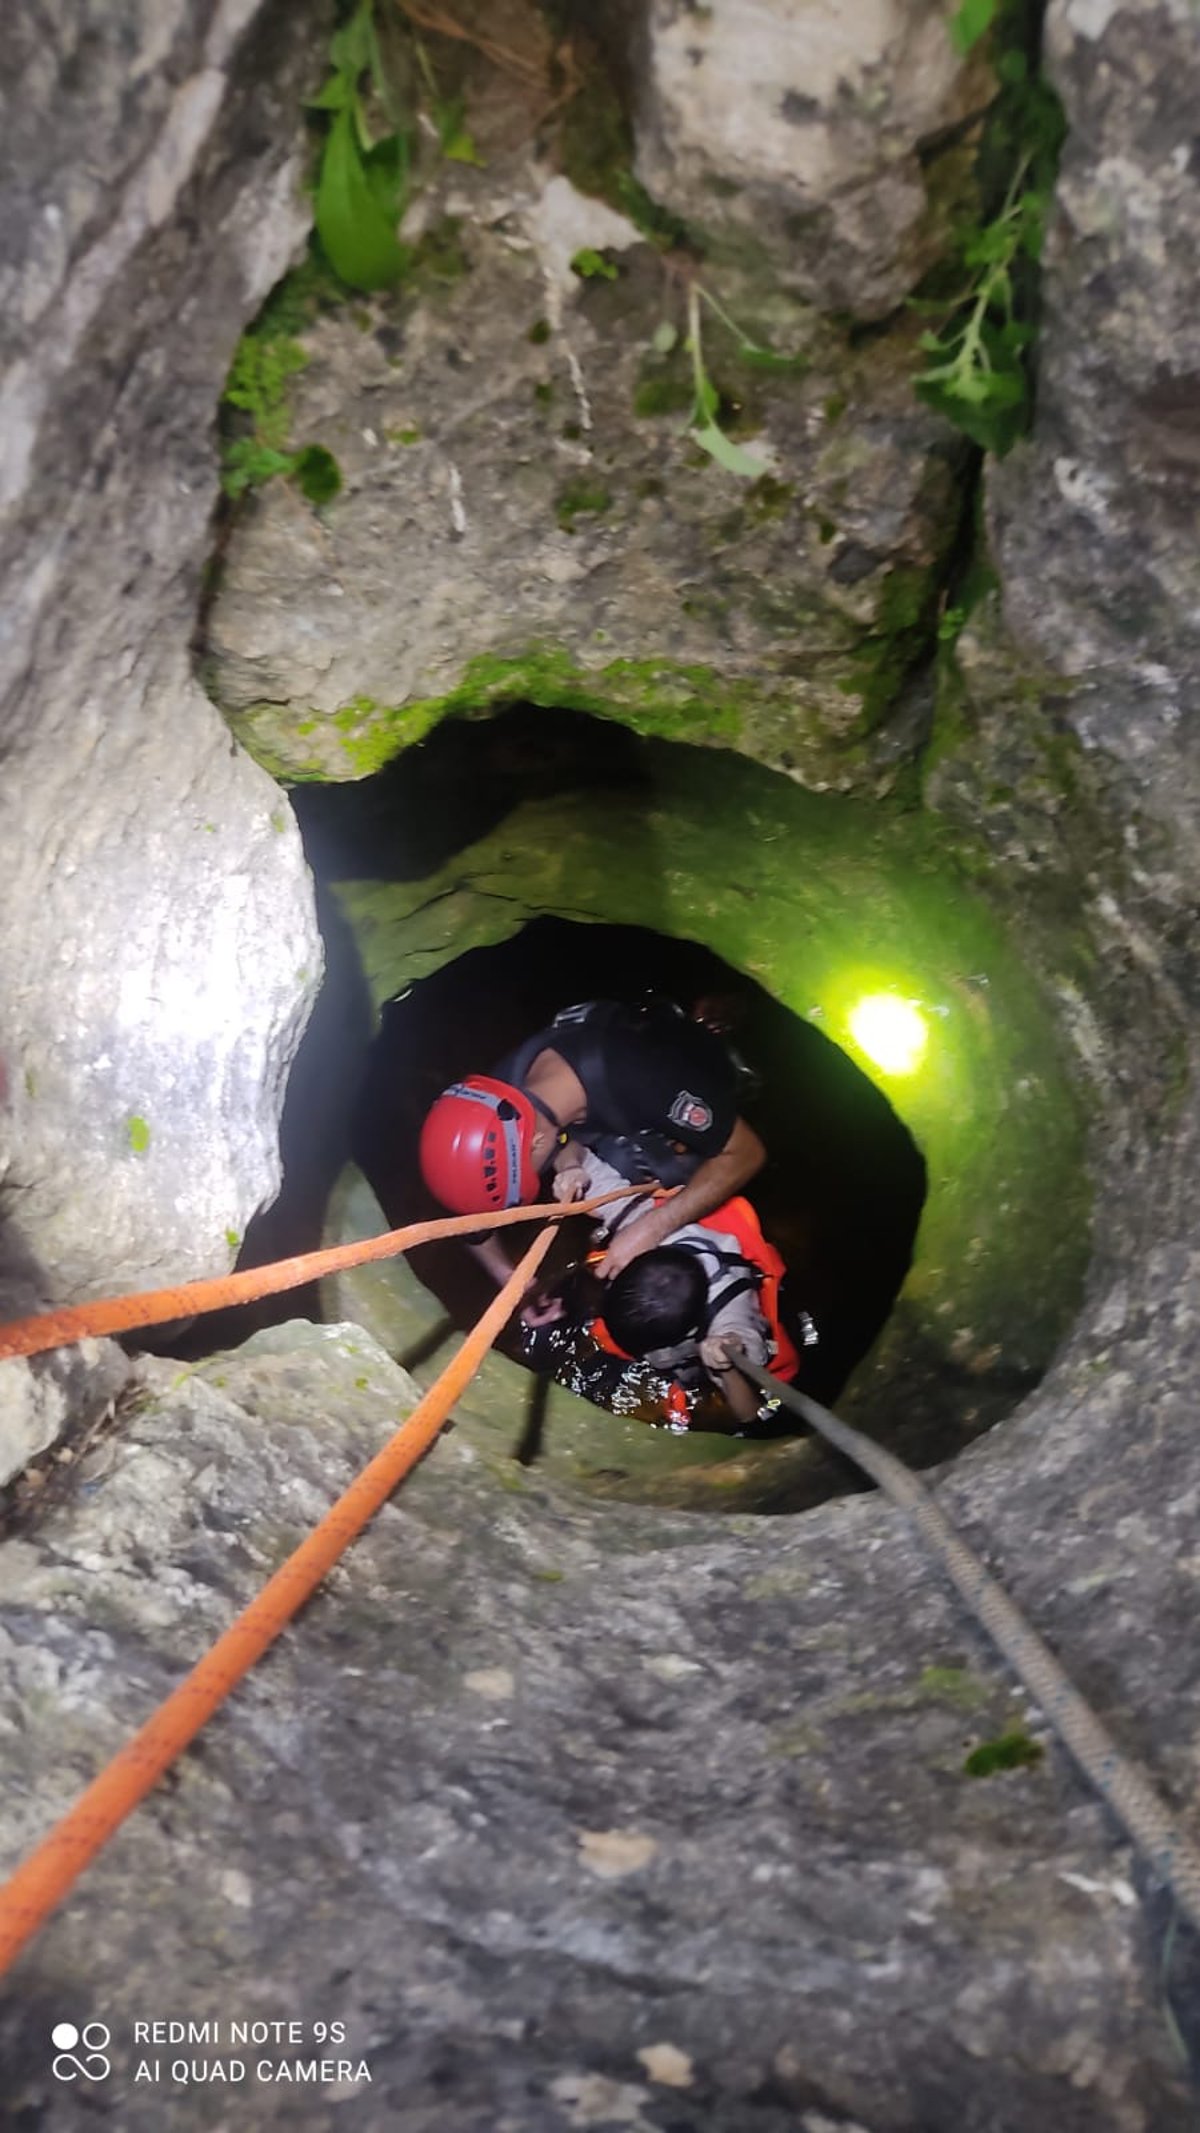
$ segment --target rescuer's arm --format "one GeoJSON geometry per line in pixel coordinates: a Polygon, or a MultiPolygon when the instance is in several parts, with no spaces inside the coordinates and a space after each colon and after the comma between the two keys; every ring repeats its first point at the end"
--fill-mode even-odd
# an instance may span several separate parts
{"type": "Polygon", "coordinates": [[[738,1191],[759,1171],[767,1153],[757,1134],[739,1116],[722,1151],[705,1161],[677,1193],[614,1237],[596,1270],[603,1279],[611,1279],[635,1258],[663,1243],[672,1233],[713,1210],[738,1191]]]}
{"type": "Polygon", "coordinates": [[[497,1236],[492,1234],[467,1243],[467,1249],[472,1257],[498,1288],[503,1286],[513,1272],[513,1261],[508,1258],[497,1236]]]}

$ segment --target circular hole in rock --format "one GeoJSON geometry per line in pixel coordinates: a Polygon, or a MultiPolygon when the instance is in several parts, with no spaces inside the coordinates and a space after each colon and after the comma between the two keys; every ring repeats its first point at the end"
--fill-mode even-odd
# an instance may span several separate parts
{"type": "MultiPolygon", "coordinates": [[[[828,1282],[820,1388],[828,1396],[885,1317],[886,1325],[847,1381],[838,1406],[919,1467],[951,1456],[1010,1411],[1043,1373],[1078,1307],[1089,1243],[1084,1114],[1069,1048],[1026,943],[1010,937],[971,860],[920,810],[813,793],[735,752],[635,734],[614,719],[528,704],[446,719],[371,778],[292,791],[316,882],[327,951],[327,979],[292,1074],[283,1121],[284,1193],[247,1233],[245,1264],[370,1234],[385,1224],[378,1198],[349,1157],[351,1133],[395,1213],[405,1189],[382,1139],[407,1133],[410,1166],[423,1107],[452,1074],[482,1069],[569,999],[648,987],[669,994],[733,990],[749,998],[754,1043],[773,1056],[772,1020],[805,1048],[796,1080],[767,1066],[768,1099],[811,1083],[819,1130],[804,1135],[805,1116],[763,1123],[773,1171],[753,1184],[801,1278],[828,1282]],[[865,995],[897,999],[924,1017],[926,1049],[917,1066],[883,1059],[857,1015],[865,995]],[[453,1017],[422,1056],[372,1050],[387,1003],[411,989],[408,1030],[463,983],[453,1017]],[[896,1133],[896,1175],[861,1129],[835,1130],[850,1063],[863,1070],[865,1104],[896,1133]],[[825,1265],[814,1267],[800,1216],[812,1226],[824,1196],[825,1265]],[[912,1249],[922,1183],[918,1147],[928,1162],[928,1189],[912,1249]],[[889,1316],[888,1302],[912,1251],[912,1264],[889,1316]]],[[[750,1446],[702,1431],[678,1439],[607,1414],[497,1359],[458,1410],[461,1427],[511,1471],[515,1443],[540,1399],[547,1419],[539,1441],[548,1474],[663,1503],[790,1511],[847,1488],[847,1470],[804,1439],[750,1446]]],[[[278,1299],[254,1321],[300,1313],[362,1323],[426,1383],[455,1341],[450,1319],[403,1260],[278,1299]]],[[[227,1345],[248,1329],[207,1325],[227,1345]]]]}
{"type": "MultiPolygon", "coordinates": [[[[385,1006],[353,1127],[353,1153],[393,1227],[440,1212],[419,1176],[417,1142],[425,1112],[442,1087],[468,1073],[488,1071],[494,1062],[574,1000],[665,998],[688,1010],[700,1000],[716,1001],[733,1027],[728,1041],[745,1070],[741,1109],[767,1146],[768,1160],[748,1189],[766,1232],[787,1261],[790,1308],[810,1313],[820,1338],[805,1354],[801,1383],[816,1399],[832,1400],[881,1329],[909,1267],[924,1195],[925,1164],[912,1138],[881,1093],[836,1045],[702,945],[644,929],[542,917],[527,923],[513,939],[460,956],[385,1006]]],[[[426,1245],[409,1255],[414,1271],[461,1327],[474,1322],[494,1291],[460,1244],[426,1245]]],[[[578,1256],[585,1223],[564,1224],[556,1262],[578,1256]]]]}

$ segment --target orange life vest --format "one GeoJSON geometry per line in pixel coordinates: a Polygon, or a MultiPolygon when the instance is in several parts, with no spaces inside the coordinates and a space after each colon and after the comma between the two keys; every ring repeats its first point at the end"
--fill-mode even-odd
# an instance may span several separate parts
{"type": "MultiPolygon", "coordinates": [[[[773,1352],[766,1365],[769,1373],[786,1383],[795,1377],[800,1367],[800,1355],[779,1314],[779,1290],[787,1268],[781,1254],[765,1237],[750,1201],[737,1195],[697,1220],[697,1226],[735,1237],[740,1255],[754,1271],[759,1304],[766,1322],[773,1352]]],[[[632,1361],[613,1339],[602,1318],[597,1318],[589,1329],[600,1347],[610,1354],[632,1361]]]]}

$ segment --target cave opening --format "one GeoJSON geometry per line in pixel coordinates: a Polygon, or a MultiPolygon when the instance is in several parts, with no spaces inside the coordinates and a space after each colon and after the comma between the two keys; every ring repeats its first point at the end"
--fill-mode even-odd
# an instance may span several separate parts
{"type": "MultiPolygon", "coordinates": [[[[1061,1036],[1028,963],[936,826],[911,806],[816,792],[739,754],[557,705],[524,703],[445,719],[367,779],[293,785],[292,798],[316,884],[326,955],[326,979],[294,1068],[283,1122],[284,1192],[247,1235],[243,1265],[363,1236],[436,1212],[417,1173],[418,1132],[429,1104],[452,1079],[488,1068],[574,1000],[733,997],[736,1046],[760,1082],[740,1106],[769,1151],[749,1193],[820,1333],[800,1382],[921,1466],[952,1456],[1011,1410],[1043,1372],[1077,1307],[1089,1238],[1081,1111],[1061,1036]],[[916,1068],[879,1057],[858,1013],[865,996],[888,997],[922,1022],[923,1057],[916,1068]]],[[[507,1463],[542,1399],[546,1472],[646,1501],[791,1510],[845,1489],[848,1476],[803,1439],[749,1445],[699,1429],[678,1438],[579,1400],[570,1389],[515,1369],[516,1340],[486,1366],[460,1425],[507,1463]]],[[[255,1314],[255,1323],[295,1314],[364,1326],[408,1369],[433,1368],[494,1292],[460,1247],[441,1247],[323,1283],[255,1314]]],[[[555,1254],[570,1257],[582,1225],[566,1224],[555,1254]]]]}
{"type": "MultiPolygon", "coordinates": [[[[790,1296],[812,1317],[820,1338],[804,1355],[802,1384],[816,1398],[831,1401],[884,1325],[908,1269],[924,1196],[925,1168],[915,1142],[884,1096],[836,1045],[701,943],[648,929],[541,916],[503,943],[469,950],[385,1005],[352,1126],[352,1153],[393,1227],[440,1212],[421,1180],[416,1147],[425,1110],[444,1086],[470,1072],[481,1072],[569,1003],[588,998],[669,999],[689,1011],[699,1001],[717,1002],[734,1025],[728,1040],[742,1068],[741,1110],[768,1148],[767,1163],[747,1189],[765,1230],[788,1264],[790,1296]]],[[[425,1246],[410,1256],[414,1270],[461,1327],[474,1322],[493,1291],[459,1244],[425,1246]]],[[[555,1265],[577,1256],[586,1224],[565,1224],[556,1246],[555,1265]]]]}

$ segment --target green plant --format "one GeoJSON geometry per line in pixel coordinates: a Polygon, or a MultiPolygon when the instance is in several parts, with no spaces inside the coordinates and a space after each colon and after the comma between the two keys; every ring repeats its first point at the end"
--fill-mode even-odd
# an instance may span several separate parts
{"type": "Polygon", "coordinates": [[[430,109],[442,154],[449,160],[480,166],[483,161],[478,154],[473,136],[464,124],[465,105],[462,97],[445,98],[441,94],[423,42],[414,35],[413,44],[429,98],[430,109]]]}
{"type": "Polygon", "coordinates": [[[964,1773],[973,1777],[987,1777],[1008,1770],[1034,1766],[1043,1759],[1044,1749],[1018,1726],[1011,1728],[995,1739],[982,1743],[969,1753],[963,1764],[964,1773]]]}
{"type": "Polygon", "coordinates": [[[593,248],[585,247],[577,251],[570,260],[570,270],[582,279],[604,279],[615,281],[618,277],[618,269],[615,263],[593,248]]]}
{"type": "Polygon", "coordinates": [[[917,394],[984,448],[1003,456],[1028,427],[1032,407],[1031,348],[1035,335],[1038,263],[1065,125],[1060,101],[1045,81],[1031,77],[1030,59],[1020,40],[1029,38],[1022,10],[998,6],[998,0],[965,0],[950,24],[957,49],[967,52],[995,23],[1002,45],[995,63],[1001,86],[989,114],[977,175],[983,199],[999,200],[993,213],[982,211],[956,231],[953,290],[917,300],[916,307],[940,321],[920,338],[929,361],[916,380],[917,394]],[[994,170],[1001,163],[1009,173],[1002,187],[995,185],[994,170]]]}
{"type": "Polygon", "coordinates": [[[268,308],[238,344],[222,398],[223,406],[237,411],[245,420],[240,433],[223,437],[221,448],[221,487],[227,495],[235,498],[279,475],[293,480],[309,501],[318,506],[330,501],[341,488],[341,472],[333,455],[318,443],[293,450],[288,447],[290,381],[308,363],[305,351],[289,332],[278,330],[278,315],[268,308]]]}
{"type": "Polygon", "coordinates": [[[375,19],[375,0],[359,0],[352,14],[334,33],[328,50],[333,72],[309,108],[331,114],[316,184],[315,221],[321,244],[338,275],[354,289],[372,290],[393,285],[406,270],[410,253],[395,234],[408,191],[413,112],[399,66],[385,63],[384,48],[375,19]]]}
{"type": "MultiPolygon", "coordinates": [[[[748,337],[711,294],[693,279],[687,285],[687,333],[683,344],[691,365],[691,405],[688,421],[691,440],[728,471],[748,480],[757,480],[768,471],[766,464],[732,440],[721,426],[722,398],[708,371],[703,354],[701,302],[706,304],[737,340],[740,352],[747,357],[771,357],[775,352],[763,349],[748,337]]],[[[653,335],[652,347],[657,356],[669,356],[679,343],[678,330],[665,320],[653,335]]]]}

